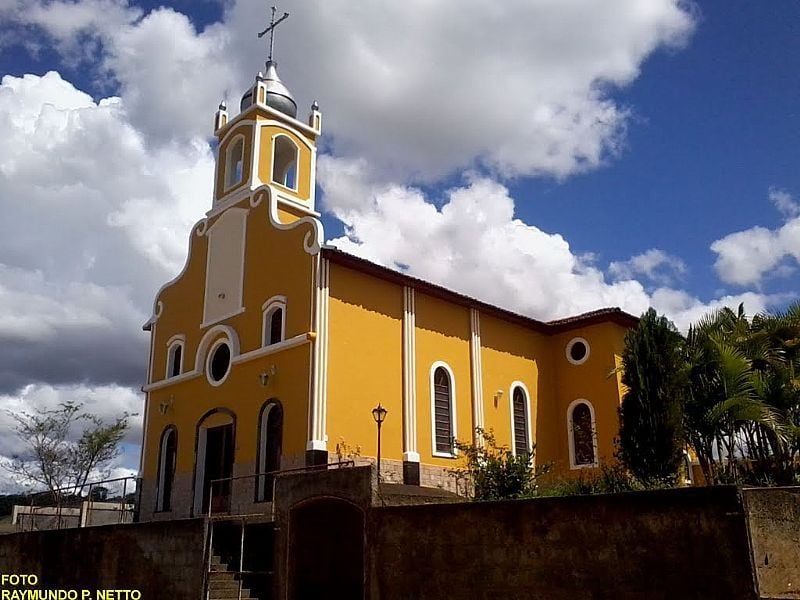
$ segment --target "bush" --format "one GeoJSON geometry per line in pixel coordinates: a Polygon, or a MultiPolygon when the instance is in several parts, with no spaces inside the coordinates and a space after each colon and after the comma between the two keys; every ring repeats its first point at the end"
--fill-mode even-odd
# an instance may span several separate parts
{"type": "Polygon", "coordinates": [[[456,440],[455,445],[465,461],[465,467],[451,470],[451,475],[456,479],[457,485],[463,485],[463,492],[477,501],[497,500],[534,497],[537,493],[539,477],[549,470],[549,466],[532,467],[535,447],[531,453],[516,455],[506,446],[498,446],[493,431],[476,428],[477,439],[482,440],[480,444],[467,443],[456,440]]]}

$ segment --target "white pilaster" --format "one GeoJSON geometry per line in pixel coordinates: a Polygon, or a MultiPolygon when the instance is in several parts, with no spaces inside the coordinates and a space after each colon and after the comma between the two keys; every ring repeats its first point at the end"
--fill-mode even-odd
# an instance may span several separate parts
{"type": "Polygon", "coordinates": [[[410,462],[420,462],[420,457],[417,450],[416,385],[415,326],[415,293],[412,287],[404,286],[403,346],[403,460],[410,462]]]}
{"type": "Polygon", "coordinates": [[[473,433],[475,443],[479,444],[483,441],[476,437],[474,431],[475,428],[484,428],[483,394],[481,352],[480,321],[480,312],[476,309],[470,309],[471,327],[470,354],[472,393],[473,433]]]}
{"type": "Polygon", "coordinates": [[[327,402],[328,329],[329,282],[329,261],[318,255],[316,262],[317,266],[316,285],[316,305],[315,312],[316,338],[314,342],[313,353],[311,403],[309,418],[309,437],[306,450],[327,450],[326,420],[327,402]]]}

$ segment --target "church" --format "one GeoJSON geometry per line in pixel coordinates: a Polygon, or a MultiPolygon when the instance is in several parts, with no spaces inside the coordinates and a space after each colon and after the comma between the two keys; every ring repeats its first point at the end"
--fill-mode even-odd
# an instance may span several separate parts
{"type": "Polygon", "coordinates": [[[322,223],[315,206],[317,141],[322,133],[322,114],[316,101],[305,120],[298,119],[295,99],[279,77],[272,57],[242,98],[237,115],[221,104],[213,122],[218,148],[212,206],[191,229],[187,261],[181,273],[158,291],[149,322],[150,348],[140,474],[140,520],[173,519],[207,514],[209,508],[245,514],[261,513],[272,498],[272,472],[321,466],[354,457],[361,462],[378,457],[378,434],[373,408],[386,409],[380,432],[380,477],[386,482],[453,489],[451,470],[461,465],[456,442],[481,443],[476,430],[489,430],[516,455],[534,450],[536,464],[551,464],[557,477],[589,472],[613,457],[622,391],[618,367],[625,334],[638,320],[615,307],[544,323],[326,246],[322,223]]]}

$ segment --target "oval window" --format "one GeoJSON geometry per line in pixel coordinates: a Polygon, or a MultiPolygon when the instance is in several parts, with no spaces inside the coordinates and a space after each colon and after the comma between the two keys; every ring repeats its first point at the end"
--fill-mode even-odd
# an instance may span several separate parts
{"type": "Polygon", "coordinates": [[[216,346],[211,355],[209,363],[208,372],[209,377],[212,382],[221,382],[226,376],[230,367],[231,354],[229,345],[224,342],[216,346]]]}
{"type": "Polygon", "coordinates": [[[589,346],[587,341],[582,338],[574,338],[567,344],[566,351],[566,356],[569,362],[576,365],[584,363],[589,358],[589,346]]]}

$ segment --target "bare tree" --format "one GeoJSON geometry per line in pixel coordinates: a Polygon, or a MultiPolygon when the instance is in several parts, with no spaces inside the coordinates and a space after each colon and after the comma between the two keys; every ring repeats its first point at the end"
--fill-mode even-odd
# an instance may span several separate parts
{"type": "Polygon", "coordinates": [[[31,413],[10,413],[16,424],[14,430],[26,449],[3,463],[3,467],[19,479],[45,487],[52,492],[62,488],[76,486],[76,492],[86,484],[91,474],[98,470],[102,471],[120,452],[120,444],[129,427],[128,419],[131,415],[127,412],[108,425],[99,417],[84,412],[82,403],[64,402],[55,409],[31,413]],[[78,437],[74,432],[81,424],[85,426],[78,437]]]}

